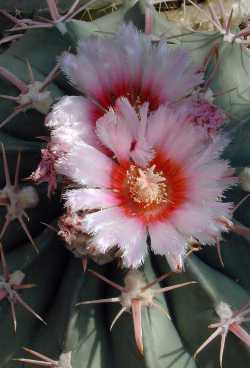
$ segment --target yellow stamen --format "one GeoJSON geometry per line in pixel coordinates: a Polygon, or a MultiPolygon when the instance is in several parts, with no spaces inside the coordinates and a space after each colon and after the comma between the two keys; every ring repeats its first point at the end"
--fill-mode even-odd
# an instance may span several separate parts
{"type": "Polygon", "coordinates": [[[143,205],[143,207],[147,207],[154,204],[159,204],[168,200],[168,197],[166,179],[162,171],[155,172],[156,165],[152,165],[150,168],[144,169],[138,168],[132,164],[127,172],[127,181],[129,188],[129,192],[132,198],[135,202],[143,205]]]}

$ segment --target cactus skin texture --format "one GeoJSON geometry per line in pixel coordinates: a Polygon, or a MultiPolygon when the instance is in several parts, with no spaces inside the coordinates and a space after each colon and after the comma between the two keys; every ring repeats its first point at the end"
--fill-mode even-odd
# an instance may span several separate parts
{"type": "MultiPolygon", "coordinates": [[[[34,288],[19,291],[22,298],[48,325],[43,324],[18,303],[15,304],[17,327],[14,334],[9,301],[0,297],[0,368],[26,367],[30,362],[24,359],[38,360],[48,362],[42,366],[65,368],[109,368],[113,367],[150,368],[219,368],[219,337],[211,343],[194,359],[194,353],[213,331],[207,326],[220,321],[215,309],[224,301],[235,312],[250,300],[250,251],[249,232],[244,232],[243,236],[232,233],[224,235],[220,248],[224,266],[220,262],[216,247],[207,247],[190,255],[185,261],[185,272],[171,275],[157,286],[165,287],[196,280],[197,285],[157,295],[157,302],[171,316],[171,320],[154,308],[143,308],[142,315],[144,358],[140,356],[136,348],[131,314],[125,312],[110,332],[109,327],[119,309],[117,303],[91,304],[79,307],[74,306],[83,301],[117,297],[117,291],[88,272],[84,272],[80,260],[66,250],[62,240],[57,236],[57,219],[63,213],[59,190],[49,199],[47,195],[47,184],[43,183],[35,188],[38,197],[36,205],[24,207],[30,220],[27,224],[30,241],[18,220],[10,221],[1,240],[10,274],[18,270],[25,274],[24,284],[35,284],[34,288]],[[28,349],[43,354],[45,359],[33,354],[28,349]],[[30,239],[39,249],[39,253],[34,252],[30,239]]],[[[185,36],[179,24],[169,21],[155,10],[150,1],[129,0],[106,14],[98,12],[98,4],[93,11],[94,18],[91,22],[83,17],[84,9],[76,18],[69,15],[67,20],[51,23],[49,27],[41,27],[25,30],[21,19],[38,19],[37,14],[52,19],[48,7],[53,1],[7,1],[0,0],[1,15],[0,23],[2,36],[6,38],[13,34],[5,31],[15,25],[17,36],[1,44],[0,67],[10,72],[26,85],[30,82],[30,69],[26,66],[28,61],[35,81],[43,82],[56,65],[57,58],[64,50],[75,50],[78,40],[96,33],[115,32],[123,22],[133,21],[138,28],[150,33],[154,42],[169,37],[170,47],[183,46],[191,49],[195,63],[201,64],[212,49],[211,57],[206,65],[207,79],[213,73],[210,86],[216,96],[216,103],[228,113],[229,121],[225,128],[233,138],[223,154],[239,172],[245,167],[250,165],[250,50],[247,46],[230,42],[217,32],[190,32],[185,36]],[[15,8],[22,12],[17,14],[18,24],[7,17],[5,12],[15,15],[15,8]]],[[[14,182],[17,156],[21,152],[19,183],[22,187],[32,185],[26,179],[38,166],[41,149],[45,147],[44,138],[49,135],[44,123],[44,113],[34,105],[18,114],[0,129],[0,140],[6,152],[11,181],[14,182]]],[[[223,368],[245,368],[250,366],[250,348],[230,331],[226,337],[223,368]]],[[[141,270],[147,283],[170,271],[167,262],[161,257],[150,255],[141,270]]],[[[78,94],[59,72],[46,88],[54,102],[66,94],[78,94]]],[[[88,267],[123,286],[125,273],[112,262],[101,266],[89,260],[88,267]]],[[[250,205],[248,199],[233,213],[236,223],[250,228],[250,205]]],[[[20,91],[0,72],[0,95],[17,96],[20,91]]],[[[17,105],[15,100],[3,98],[0,103],[0,123],[12,113],[17,105]]],[[[227,199],[238,203],[248,194],[239,185],[226,193],[227,199]]],[[[4,156],[1,153],[0,174],[0,188],[5,187],[4,156]]],[[[61,14],[65,14],[74,1],[59,1],[61,14]]],[[[4,226],[6,212],[4,206],[0,206],[0,228],[4,226]]],[[[244,330],[250,334],[250,322],[245,322],[244,330]]]]}

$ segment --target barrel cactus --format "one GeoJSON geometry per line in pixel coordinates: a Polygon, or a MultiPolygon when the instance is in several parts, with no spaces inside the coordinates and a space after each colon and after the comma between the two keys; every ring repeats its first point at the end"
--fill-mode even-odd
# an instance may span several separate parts
{"type": "Polygon", "coordinates": [[[172,2],[141,0],[107,1],[51,0],[23,1],[0,1],[1,40],[0,69],[0,139],[1,143],[0,236],[1,273],[0,278],[0,367],[21,367],[32,366],[68,368],[152,367],[186,368],[247,367],[250,363],[250,265],[250,218],[249,214],[250,168],[249,138],[250,87],[250,10],[249,0],[213,0],[209,5],[205,2],[172,2]]]}

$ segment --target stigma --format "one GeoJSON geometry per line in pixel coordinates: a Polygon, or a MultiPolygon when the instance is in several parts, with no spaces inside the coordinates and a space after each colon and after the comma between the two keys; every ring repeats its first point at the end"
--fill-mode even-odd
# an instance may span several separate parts
{"type": "Polygon", "coordinates": [[[127,171],[127,182],[130,196],[133,201],[141,205],[145,208],[153,205],[157,205],[168,201],[168,190],[167,181],[162,171],[157,171],[155,165],[145,169],[139,168],[132,164],[127,171]]]}

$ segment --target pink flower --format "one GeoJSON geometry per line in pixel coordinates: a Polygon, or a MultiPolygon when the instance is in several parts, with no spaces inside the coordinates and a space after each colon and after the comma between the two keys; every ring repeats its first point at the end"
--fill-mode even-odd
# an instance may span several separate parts
{"type": "Polygon", "coordinates": [[[58,233],[64,240],[68,249],[77,257],[86,258],[84,257],[89,257],[99,264],[104,264],[112,261],[118,257],[116,248],[110,249],[105,255],[98,250],[90,240],[90,236],[82,231],[82,222],[86,214],[83,211],[73,212],[71,210],[67,210],[65,214],[59,218],[58,224],[60,229],[58,233]]]}
{"type": "Polygon", "coordinates": [[[203,75],[193,63],[188,53],[182,49],[175,49],[162,42],[157,45],[152,44],[150,38],[136,29],[133,25],[129,24],[121,27],[118,33],[111,37],[91,37],[79,43],[77,56],[67,52],[60,58],[61,67],[71,82],[92,101],[92,121],[94,122],[106,112],[110,107],[115,105],[117,98],[126,97],[135,108],[140,107],[144,102],[148,102],[150,111],[157,109],[160,104],[166,104],[178,100],[192,92],[193,88],[201,84],[203,75]]]}
{"type": "Polygon", "coordinates": [[[139,32],[133,25],[124,25],[117,34],[110,38],[92,37],[80,43],[77,56],[66,52],[61,58],[60,63],[67,76],[78,88],[81,92],[86,94],[88,98],[77,96],[71,96],[63,97],[53,108],[46,120],[47,126],[51,129],[53,150],[63,154],[73,145],[83,140],[87,143],[101,150],[108,152],[100,142],[95,133],[96,122],[110,107],[114,107],[118,98],[126,97],[137,110],[144,102],[148,102],[149,111],[157,109],[160,104],[167,104],[178,100],[189,93],[202,82],[202,74],[198,70],[197,66],[193,66],[192,61],[187,52],[182,49],[172,49],[166,44],[152,45],[150,38],[139,32]]]}
{"type": "Polygon", "coordinates": [[[57,189],[57,182],[55,165],[57,160],[65,155],[72,145],[83,140],[92,145],[99,148],[100,144],[95,134],[91,120],[91,114],[92,108],[90,103],[82,97],[76,96],[64,96],[58,103],[54,105],[53,109],[46,119],[46,124],[51,130],[51,138],[46,149],[41,150],[42,159],[37,168],[31,175],[30,179],[39,184],[43,182],[48,182],[48,197],[57,189]]]}
{"type": "Polygon", "coordinates": [[[83,234],[82,232],[82,228],[81,224],[84,214],[80,212],[82,211],[72,213],[72,211],[68,210],[64,215],[59,218],[59,223],[58,221],[59,229],[60,229],[58,233],[65,241],[65,242],[71,246],[73,243],[74,245],[85,244],[88,240],[89,236],[87,234],[83,234]]]}
{"type": "Polygon", "coordinates": [[[210,145],[204,144],[204,135],[192,125],[186,124],[188,117],[188,110],[173,111],[167,107],[162,106],[149,115],[149,104],[144,104],[136,111],[126,98],[117,100],[115,110],[111,108],[97,123],[96,133],[104,147],[113,152],[113,158],[82,141],[71,146],[68,154],[57,162],[57,171],[66,176],[83,188],[66,191],[66,206],[74,212],[81,210],[88,212],[81,222],[82,230],[93,236],[92,241],[98,250],[104,253],[117,244],[123,254],[124,264],[129,267],[137,267],[142,263],[147,250],[147,240],[149,235],[152,250],[157,254],[165,255],[173,269],[182,268],[182,263],[190,237],[194,238],[203,244],[215,244],[222,231],[227,230],[220,218],[230,218],[231,203],[221,203],[224,190],[234,184],[235,180],[232,176],[232,171],[226,162],[218,158],[227,141],[219,134],[210,145]]]}
{"type": "Polygon", "coordinates": [[[99,148],[100,144],[93,128],[92,117],[93,107],[91,102],[84,98],[79,96],[65,96],[56,104],[54,105],[53,109],[47,117],[46,120],[46,124],[51,130],[51,144],[58,154],[60,156],[67,152],[72,145],[83,140],[87,143],[99,148]]]}
{"type": "Polygon", "coordinates": [[[204,99],[200,99],[194,96],[192,99],[187,99],[187,108],[189,108],[189,116],[187,122],[192,124],[201,129],[204,133],[206,138],[209,140],[213,139],[226,120],[226,116],[224,112],[220,108],[204,99]]]}
{"type": "Polygon", "coordinates": [[[56,151],[53,148],[51,143],[48,143],[47,148],[45,148],[41,150],[41,154],[42,158],[37,168],[29,177],[29,179],[33,180],[36,184],[41,184],[39,183],[47,182],[48,184],[48,197],[49,197],[56,191],[57,185],[56,171],[54,166],[57,159],[58,159],[58,155],[56,151]]]}

